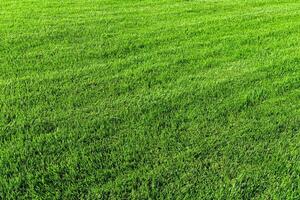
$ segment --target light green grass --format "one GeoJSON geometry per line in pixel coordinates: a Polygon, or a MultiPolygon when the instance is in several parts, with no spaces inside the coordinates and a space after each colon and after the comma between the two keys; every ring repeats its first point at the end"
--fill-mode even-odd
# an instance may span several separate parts
{"type": "Polygon", "coordinates": [[[111,0],[71,0],[0,0],[0,199],[211,199],[300,199],[300,2],[296,0],[111,0]]]}

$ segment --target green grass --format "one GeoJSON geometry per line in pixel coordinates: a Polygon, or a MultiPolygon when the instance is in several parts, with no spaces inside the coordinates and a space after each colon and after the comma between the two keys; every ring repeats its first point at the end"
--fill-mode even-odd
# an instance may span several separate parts
{"type": "Polygon", "coordinates": [[[42,0],[0,0],[0,199],[195,199],[300,199],[300,10],[300,2],[296,0],[82,0],[42,0]]]}

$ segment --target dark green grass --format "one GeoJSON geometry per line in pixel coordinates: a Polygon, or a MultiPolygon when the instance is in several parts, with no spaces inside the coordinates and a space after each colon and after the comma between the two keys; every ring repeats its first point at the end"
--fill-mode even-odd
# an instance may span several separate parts
{"type": "Polygon", "coordinates": [[[296,0],[163,0],[159,1],[151,0],[93,0],[60,1],[48,0],[0,0],[0,199],[185,199],[300,199],[300,191],[300,3],[296,0]]]}

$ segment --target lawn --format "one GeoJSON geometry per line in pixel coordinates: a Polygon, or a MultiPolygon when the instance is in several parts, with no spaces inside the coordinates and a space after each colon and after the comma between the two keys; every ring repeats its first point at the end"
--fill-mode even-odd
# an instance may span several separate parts
{"type": "Polygon", "coordinates": [[[0,0],[0,199],[300,199],[300,2],[295,0],[65,0],[0,0]]]}

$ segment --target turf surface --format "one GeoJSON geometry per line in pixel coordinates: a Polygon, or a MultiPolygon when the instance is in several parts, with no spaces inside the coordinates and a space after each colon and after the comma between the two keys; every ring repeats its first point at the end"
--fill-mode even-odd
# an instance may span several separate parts
{"type": "Polygon", "coordinates": [[[63,0],[0,0],[0,199],[185,199],[300,199],[300,4],[298,0],[159,0],[63,0]]]}

